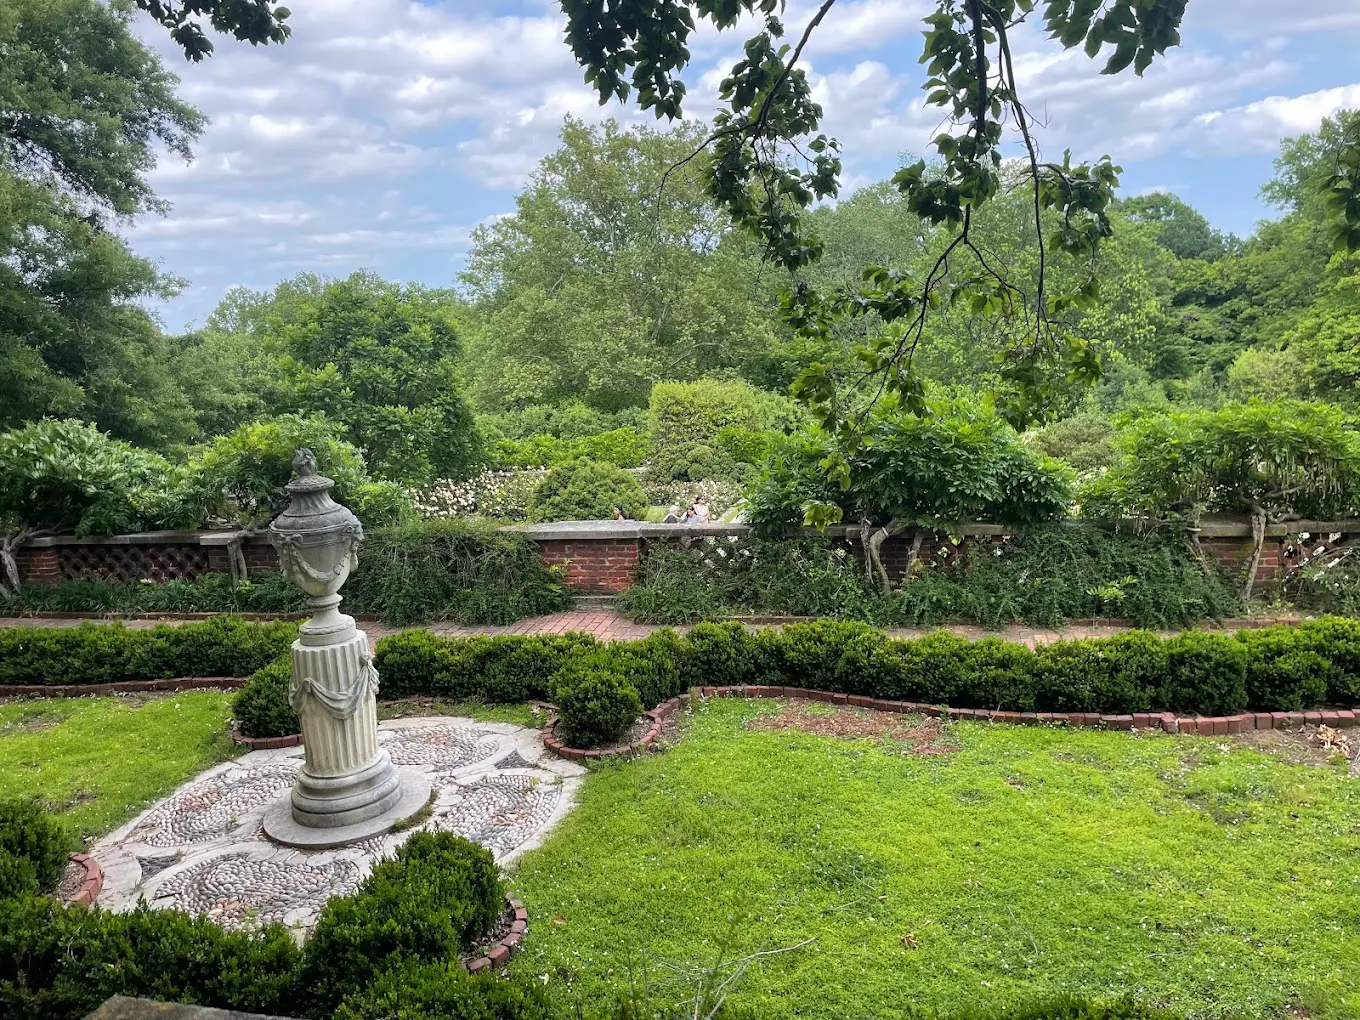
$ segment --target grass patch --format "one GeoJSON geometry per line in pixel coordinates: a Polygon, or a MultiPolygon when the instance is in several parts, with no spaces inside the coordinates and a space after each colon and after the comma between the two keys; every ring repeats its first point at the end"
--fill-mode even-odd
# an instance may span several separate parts
{"type": "Polygon", "coordinates": [[[733,1001],[763,1019],[897,1017],[912,1005],[953,1012],[1069,993],[1107,999],[1127,994],[1201,1018],[1307,1015],[1328,1020],[1360,1015],[1360,784],[1332,764],[1298,765],[1226,740],[961,724],[949,728],[957,752],[934,756],[903,755],[889,739],[846,739],[747,724],[786,709],[776,702],[718,701],[699,710],[681,741],[666,753],[598,767],[583,786],[578,806],[543,847],[523,857],[513,880],[537,924],[512,966],[595,1008],[623,993],[644,959],[661,1002],[684,998],[666,964],[691,967],[814,939],[809,946],[753,965],[733,1001]]]}
{"type": "Polygon", "coordinates": [[[240,752],[226,736],[230,694],[213,691],[195,691],[162,696],[108,697],[0,704],[0,796],[37,795],[84,839],[91,839],[117,827],[197,773],[240,752]]]}

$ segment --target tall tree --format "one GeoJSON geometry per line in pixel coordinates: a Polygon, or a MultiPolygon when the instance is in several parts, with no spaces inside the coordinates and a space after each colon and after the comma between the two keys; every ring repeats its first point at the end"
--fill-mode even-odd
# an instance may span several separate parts
{"type": "MultiPolygon", "coordinates": [[[[785,304],[786,320],[805,334],[825,336],[837,320],[866,314],[903,325],[895,338],[878,337],[860,346],[853,367],[811,366],[795,387],[843,442],[842,454],[829,458],[826,467],[848,484],[846,453],[856,446],[867,409],[880,394],[923,414],[926,408],[915,359],[932,312],[961,302],[1010,321],[1006,376],[1014,387],[1006,410],[1015,421],[1045,415],[1063,389],[1062,379],[1090,380],[1098,371],[1098,354],[1086,339],[1068,328],[1065,312],[1096,301],[1095,274],[1051,288],[1043,257],[1033,280],[1015,280],[988,258],[972,236],[976,213],[1000,193],[1001,147],[1009,127],[1023,146],[1034,223],[1047,230],[1041,250],[1090,256],[1113,230],[1109,210],[1119,171],[1107,156],[1090,165],[1039,161],[1028,112],[1019,93],[1010,43],[1010,30],[1036,12],[1036,0],[940,0],[924,22],[927,103],[943,108],[952,126],[933,140],[944,172],[931,174],[922,160],[893,179],[916,213],[951,230],[951,239],[923,278],[868,265],[861,285],[824,294],[810,287],[790,288],[785,304]],[[847,399],[846,390],[868,392],[870,400],[847,399]]],[[[837,0],[822,0],[791,43],[784,43],[783,0],[625,0],[605,6],[593,0],[561,0],[568,19],[567,40],[603,102],[636,94],[640,106],[672,119],[682,115],[689,38],[700,18],[727,29],[746,13],[763,18],[762,28],[744,44],[743,55],[719,86],[721,108],[703,145],[714,152],[706,177],[709,193],[763,242],[770,259],[792,270],[816,260],[823,248],[801,214],[814,202],[838,193],[840,164],[838,143],[818,133],[822,114],[799,60],[837,0]]],[[[1187,0],[1046,0],[1039,20],[1064,47],[1082,46],[1090,57],[1107,52],[1104,73],[1143,72],[1166,48],[1176,45],[1187,0]]],[[[1360,229],[1360,142],[1358,137],[1327,183],[1338,221],[1360,229]]]]}
{"type": "Polygon", "coordinates": [[[1122,215],[1135,222],[1149,224],[1154,227],[1156,241],[1179,259],[1198,259],[1208,262],[1214,261],[1231,251],[1239,250],[1241,241],[1214,229],[1203,215],[1175,195],[1162,192],[1155,192],[1121,200],[1114,206],[1122,215]]]}
{"type": "Polygon", "coordinates": [[[579,398],[604,410],[644,405],[652,382],[661,379],[688,379],[716,371],[743,371],[759,360],[773,343],[771,304],[760,284],[760,265],[747,238],[732,235],[726,217],[702,190],[697,164],[671,169],[695,148],[703,130],[687,123],[668,133],[622,128],[612,121],[598,128],[567,118],[558,149],[543,159],[516,203],[515,213],[477,230],[463,280],[479,304],[469,332],[469,359],[479,404],[497,410],[532,402],[579,398]]]}
{"type": "Polygon", "coordinates": [[[437,477],[463,477],[480,458],[480,446],[472,418],[462,398],[457,364],[461,346],[452,316],[458,299],[447,292],[389,283],[365,272],[338,281],[305,274],[264,293],[234,290],[210,320],[212,329],[233,339],[236,349],[255,348],[260,356],[243,375],[244,385],[259,394],[263,411],[274,414],[323,412],[344,425],[349,440],[364,451],[370,468],[378,477],[425,484],[437,477]]]}
{"type": "Polygon", "coordinates": [[[163,447],[187,441],[192,435],[192,409],[162,367],[171,355],[157,325],[137,303],[145,296],[169,295],[176,286],[104,227],[105,219],[161,208],[145,179],[159,145],[185,157],[203,122],[199,114],[174,96],[176,80],[130,32],[131,7],[88,0],[15,0],[0,7],[0,395],[0,428],[48,414],[81,415],[123,439],[163,447]]]}

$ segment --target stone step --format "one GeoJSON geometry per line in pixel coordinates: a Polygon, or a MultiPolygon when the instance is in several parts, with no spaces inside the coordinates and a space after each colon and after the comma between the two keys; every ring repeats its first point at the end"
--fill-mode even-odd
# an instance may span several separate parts
{"type": "Polygon", "coordinates": [[[573,610],[580,612],[614,612],[617,598],[613,595],[576,595],[573,604],[573,610]]]}

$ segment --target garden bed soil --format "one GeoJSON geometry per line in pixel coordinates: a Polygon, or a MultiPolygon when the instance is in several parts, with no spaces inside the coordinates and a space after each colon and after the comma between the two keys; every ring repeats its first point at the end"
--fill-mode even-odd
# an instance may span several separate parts
{"type": "Polygon", "coordinates": [[[72,860],[68,860],[62,872],[54,894],[61,903],[70,903],[86,882],[87,874],[85,867],[72,860]]]}
{"type": "Polygon", "coordinates": [[[1338,757],[1346,758],[1351,775],[1360,778],[1360,737],[1349,731],[1339,731],[1327,725],[1307,725],[1296,729],[1259,730],[1238,734],[1235,739],[1237,743],[1263,751],[1294,765],[1330,766],[1336,763],[1338,757]]]}
{"type": "Polygon", "coordinates": [[[746,724],[748,730],[774,732],[793,730],[814,735],[847,740],[868,739],[897,745],[900,753],[913,756],[928,757],[952,754],[961,748],[953,738],[946,723],[938,718],[915,715],[896,715],[854,707],[831,705],[821,702],[793,701],[781,698],[778,711],[759,715],[746,724]]]}

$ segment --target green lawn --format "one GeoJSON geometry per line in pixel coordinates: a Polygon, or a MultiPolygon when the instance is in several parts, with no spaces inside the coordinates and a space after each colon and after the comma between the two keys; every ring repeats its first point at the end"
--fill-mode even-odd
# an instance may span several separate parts
{"type": "MultiPolygon", "coordinates": [[[[87,840],[112,830],[204,769],[242,752],[226,735],[232,694],[198,691],[163,696],[30,701],[0,706],[0,796],[35,794],[70,822],[74,831],[87,840]]],[[[475,702],[443,702],[427,699],[409,699],[379,704],[381,718],[439,714],[468,716],[481,721],[540,726],[544,720],[527,705],[487,705],[475,702]]]]}
{"type": "Polygon", "coordinates": [[[70,823],[73,830],[87,840],[117,827],[200,771],[240,752],[229,740],[226,729],[231,695],[213,690],[154,697],[56,699],[0,705],[0,796],[35,794],[70,823]]]}
{"type": "Polygon", "coordinates": [[[728,958],[816,939],[802,950],[765,959],[750,969],[733,1001],[761,1019],[899,1017],[908,1003],[950,1010],[1070,992],[1102,997],[1130,993],[1198,1017],[1310,1015],[1327,1019],[1360,1016],[1360,786],[1335,764],[1298,765],[1223,740],[965,724],[954,727],[959,753],[930,758],[905,755],[899,747],[786,732],[748,732],[744,723],[775,704],[731,701],[700,709],[681,742],[663,754],[600,768],[584,785],[578,806],[544,847],[526,856],[511,881],[530,909],[531,933],[513,967],[590,1004],[626,987],[642,959],[662,1001],[679,999],[673,967],[710,963],[725,945],[728,958]]]}

